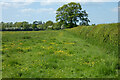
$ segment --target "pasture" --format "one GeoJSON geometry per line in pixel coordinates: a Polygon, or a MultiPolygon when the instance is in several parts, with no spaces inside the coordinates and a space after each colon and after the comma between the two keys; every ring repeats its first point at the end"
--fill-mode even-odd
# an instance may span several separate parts
{"type": "MultiPolygon", "coordinates": [[[[80,27],[70,28],[72,29],[56,30],[36,31],[8,31],[2,32],[2,50],[1,48],[2,54],[2,77],[5,78],[114,78],[118,77],[118,70],[117,65],[118,67],[118,62],[117,51],[113,51],[118,49],[115,41],[118,40],[115,36],[114,34],[110,33],[111,29],[116,35],[117,33],[117,28],[110,27],[110,28],[105,27],[101,28],[105,25],[101,25],[101,27],[97,26],[97,28],[92,26],[87,27],[87,29],[80,27]],[[110,42],[108,38],[107,39],[106,36],[108,33],[109,35],[113,41],[114,42],[110,42]],[[106,35],[104,36],[100,36],[105,33],[106,35]],[[105,37],[107,42],[104,42],[105,39],[103,37],[105,37]],[[92,38],[92,34],[93,32],[94,36],[92,38]],[[91,33],[87,32],[91,30],[91,33]],[[99,31],[101,31],[102,32],[100,34],[99,31]],[[83,32],[88,31],[85,33],[83,32]],[[89,33],[88,35],[86,34],[89,33]],[[90,37],[85,37],[88,36],[90,37]]],[[[114,27],[117,24],[113,24],[114,27]]]]}

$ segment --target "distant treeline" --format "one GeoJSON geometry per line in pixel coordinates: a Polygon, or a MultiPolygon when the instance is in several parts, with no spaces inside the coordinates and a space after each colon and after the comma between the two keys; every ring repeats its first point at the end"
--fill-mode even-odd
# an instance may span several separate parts
{"type": "Polygon", "coordinates": [[[0,28],[0,31],[32,31],[45,30],[49,29],[53,30],[57,30],[66,28],[70,28],[65,26],[66,25],[60,24],[58,23],[60,22],[54,23],[51,21],[47,21],[46,23],[41,21],[35,21],[32,23],[26,22],[28,21],[24,21],[22,22],[18,22],[12,23],[14,22],[10,22],[4,23],[6,22],[1,22],[0,24],[2,28],[0,28]]]}
{"type": "Polygon", "coordinates": [[[32,31],[45,30],[49,29],[54,30],[64,29],[62,28],[64,27],[58,24],[59,23],[54,23],[51,21],[47,21],[46,23],[41,21],[34,21],[32,24],[28,22],[24,21],[22,22],[18,22],[12,23],[14,22],[10,22],[4,23],[6,22],[1,22],[0,24],[2,28],[0,28],[1,31],[32,31]]]}

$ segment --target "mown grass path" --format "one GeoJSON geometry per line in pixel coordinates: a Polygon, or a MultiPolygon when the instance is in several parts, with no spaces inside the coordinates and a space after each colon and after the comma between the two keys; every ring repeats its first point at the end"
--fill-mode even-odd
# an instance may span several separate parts
{"type": "Polygon", "coordinates": [[[106,50],[94,45],[92,45],[88,43],[84,40],[77,36],[71,33],[64,30],[60,30],[58,31],[40,31],[12,32],[3,32],[3,38],[2,47],[3,45],[2,53],[3,51],[2,60],[2,67],[3,73],[2,77],[5,78],[13,77],[16,78],[64,78],[93,78],[97,77],[102,78],[108,78],[117,77],[117,68],[116,70],[117,59],[115,56],[106,53],[106,50]]]}

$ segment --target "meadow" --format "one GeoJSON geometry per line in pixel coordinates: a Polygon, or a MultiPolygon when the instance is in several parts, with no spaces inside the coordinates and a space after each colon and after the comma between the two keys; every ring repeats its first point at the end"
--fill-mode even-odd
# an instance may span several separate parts
{"type": "Polygon", "coordinates": [[[118,76],[118,32],[117,23],[113,24],[102,24],[95,26],[80,26],[73,28],[69,29],[57,30],[35,31],[3,31],[2,34],[2,50],[1,48],[2,54],[2,77],[5,78],[117,78],[118,76]]]}

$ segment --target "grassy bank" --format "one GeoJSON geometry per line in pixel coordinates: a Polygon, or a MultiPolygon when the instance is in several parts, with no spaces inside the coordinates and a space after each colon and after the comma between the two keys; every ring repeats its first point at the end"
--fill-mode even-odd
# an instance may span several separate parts
{"type": "Polygon", "coordinates": [[[118,55],[118,25],[120,25],[120,24],[114,23],[112,24],[101,24],[94,26],[80,26],[75,28],[69,29],[66,30],[71,32],[70,33],[74,34],[74,35],[79,37],[94,45],[100,46],[102,48],[108,49],[108,55],[109,53],[119,56],[118,55]],[[112,53],[111,52],[112,50],[112,53]]]}

